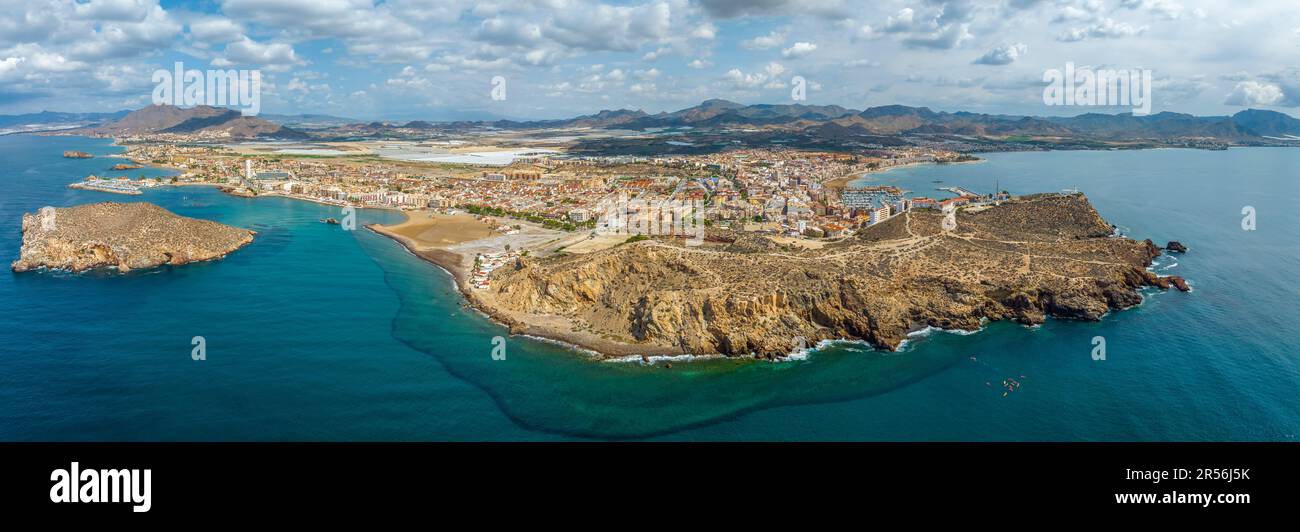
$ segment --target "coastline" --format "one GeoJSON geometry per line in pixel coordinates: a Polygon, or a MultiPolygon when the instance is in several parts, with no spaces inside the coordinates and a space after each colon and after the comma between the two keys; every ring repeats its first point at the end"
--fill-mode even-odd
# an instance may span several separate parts
{"type": "MultiPolygon", "coordinates": [[[[709,358],[722,355],[718,353],[690,353],[678,347],[636,344],[610,339],[576,329],[573,323],[561,316],[524,314],[500,309],[492,304],[490,294],[476,291],[471,286],[473,261],[470,255],[455,250],[422,244],[390,229],[399,225],[365,224],[367,229],[396,241],[413,255],[440,268],[452,276],[453,282],[468,306],[480,312],[491,320],[508,328],[511,335],[529,336],[586,351],[605,361],[624,361],[637,356],[645,363],[661,357],[669,359],[709,358]]],[[[291,198],[341,208],[349,206],[340,202],[277,192],[265,192],[249,196],[232,195],[227,185],[202,182],[167,183],[163,186],[217,186],[230,195],[252,199],[264,196],[291,198]]],[[[870,174],[882,173],[901,168],[931,165],[988,162],[982,158],[977,160],[943,163],[932,161],[915,161],[862,172],[856,172],[831,180],[843,182],[839,186],[843,187],[870,174]]],[[[401,212],[405,219],[402,223],[412,221],[411,210],[384,206],[359,206],[355,208],[370,208],[401,212]]],[[[147,167],[178,171],[182,169],[146,163],[147,167]]],[[[917,326],[907,332],[908,337],[913,333],[930,327],[917,326]]],[[[980,328],[969,330],[955,328],[951,331],[977,332],[980,328]]],[[[894,351],[901,350],[905,344],[897,346],[894,351]]],[[[132,159],[121,153],[118,157],[132,159]]],[[[840,339],[853,342],[862,340],[840,339]]]]}
{"type": "MultiPolygon", "coordinates": [[[[508,328],[511,335],[525,336],[556,343],[578,350],[582,350],[603,361],[640,357],[644,361],[654,357],[702,356],[698,354],[683,353],[679,350],[654,346],[642,346],[605,339],[589,333],[564,328],[562,323],[549,323],[542,319],[530,319],[518,317],[496,308],[474,291],[470,285],[470,269],[473,263],[465,255],[449,249],[421,246],[411,238],[396,233],[387,226],[366,223],[365,228],[377,234],[392,239],[413,255],[436,266],[451,275],[454,285],[468,306],[480,312],[491,320],[508,328]]],[[[402,210],[408,221],[411,215],[402,210]]]]}
{"type": "Polygon", "coordinates": [[[976,160],[970,161],[938,162],[932,161],[916,161],[873,170],[868,170],[860,173],[856,173],[828,180],[825,186],[828,188],[841,189],[850,187],[856,181],[872,174],[881,174],[904,168],[923,166],[935,166],[969,164],[975,164],[987,162],[986,158],[982,157],[976,160]]]}

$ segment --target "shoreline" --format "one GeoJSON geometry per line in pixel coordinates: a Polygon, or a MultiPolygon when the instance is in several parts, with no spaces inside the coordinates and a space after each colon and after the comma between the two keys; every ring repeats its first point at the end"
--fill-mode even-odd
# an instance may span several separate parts
{"type": "MultiPolygon", "coordinates": [[[[493,307],[478,296],[470,286],[470,266],[465,255],[452,250],[434,247],[424,248],[411,239],[391,231],[388,227],[378,224],[365,224],[365,228],[375,233],[393,240],[414,256],[438,267],[451,275],[455,287],[470,307],[485,315],[490,320],[509,329],[509,334],[530,337],[536,340],[558,343],[575,350],[585,351],[603,362],[635,356],[645,361],[651,357],[710,356],[706,354],[684,353],[677,349],[654,346],[641,346],[608,340],[589,334],[560,329],[553,325],[519,319],[493,307]]],[[[404,211],[408,221],[411,216],[404,211]]]]}
{"type": "Polygon", "coordinates": [[[869,170],[864,172],[836,178],[828,181],[825,186],[829,188],[841,189],[848,188],[853,185],[853,182],[865,178],[869,175],[876,174],[884,174],[896,170],[905,168],[925,166],[940,166],[966,164],[975,164],[987,162],[989,160],[982,157],[976,160],[970,161],[938,162],[932,161],[916,161],[874,170],[869,170]]]}

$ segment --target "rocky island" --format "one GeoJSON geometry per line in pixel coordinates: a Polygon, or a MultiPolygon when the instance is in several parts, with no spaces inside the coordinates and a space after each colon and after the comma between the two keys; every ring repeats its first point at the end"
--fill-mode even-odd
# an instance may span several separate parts
{"type": "Polygon", "coordinates": [[[217,259],[252,242],[254,232],[209,221],[179,216],[151,203],[125,203],[105,202],[65,208],[47,208],[35,213],[24,214],[22,221],[23,240],[19,259],[12,263],[12,271],[19,272],[42,268],[63,269],[78,272],[100,267],[115,268],[121,272],[165,265],[180,265],[193,262],[217,259]]]}
{"type": "Polygon", "coordinates": [[[644,239],[586,255],[559,255],[538,259],[522,257],[493,273],[489,290],[463,290],[473,305],[512,327],[512,332],[555,338],[611,355],[644,354],[713,354],[779,357],[798,347],[829,339],[863,340],[879,348],[896,349],[910,332],[927,327],[973,331],[992,319],[1039,325],[1049,316],[1096,321],[1112,310],[1131,307],[1143,301],[1138,289],[1146,286],[1188,288],[1181,278],[1159,276],[1146,269],[1162,251],[1152,242],[1119,237],[1082,194],[1046,194],[1013,199],[1000,205],[958,212],[954,230],[945,230],[938,210],[917,209],[867,228],[845,240],[814,249],[787,247],[761,235],[732,233],[733,237],[691,248],[671,239],[644,239]]]}
{"type": "Polygon", "coordinates": [[[91,158],[94,156],[86,152],[80,151],[69,150],[63,152],[63,158],[84,159],[91,158]]]}

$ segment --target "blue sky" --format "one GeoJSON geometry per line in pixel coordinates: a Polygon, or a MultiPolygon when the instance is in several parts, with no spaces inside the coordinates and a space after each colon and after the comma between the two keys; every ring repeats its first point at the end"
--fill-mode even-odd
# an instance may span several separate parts
{"type": "Polygon", "coordinates": [[[221,0],[175,2],[151,0],[0,0],[0,114],[45,110],[100,111],[142,107],[150,102],[152,72],[181,60],[187,68],[259,68],[264,78],[262,111],[268,113],[323,113],[366,119],[556,118],[618,108],[674,111],[713,97],[748,103],[789,103],[792,77],[807,79],[807,102],[859,108],[898,103],[945,110],[1038,115],[1075,114],[1086,110],[1042,105],[1043,71],[1063,68],[1066,62],[1098,68],[1151,69],[1156,110],[1225,115],[1251,106],[1296,114],[1300,101],[1300,11],[1293,0],[886,0],[871,2],[832,0],[527,0],[511,2],[440,0],[221,0]],[[490,98],[492,77],[506,78],[506,100],[490,98]]]}

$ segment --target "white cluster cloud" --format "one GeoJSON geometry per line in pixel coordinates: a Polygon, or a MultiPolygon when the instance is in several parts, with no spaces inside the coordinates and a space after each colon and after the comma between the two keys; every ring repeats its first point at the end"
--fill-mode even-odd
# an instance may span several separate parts
{"type": "Polygon", "coordinates": [[[281,70],[294,65],[302,64],[291,45],[283,43],[259,43],[244,36],[241,40],[228,44],[225,49],[226,60],[231,61],[235,64],[243,64],[260,65],[271,70],[281,70]]]}
{"type": "Polygon", "coordinates": [[[1243,106],[1270,106],[1282,103],[1285,97],[1281,88],[1277,84],[1255,81],[1241,81],[1236,84],[1232,91],[1227,97],[1224,103],[1228,105],[1243,106]]]}
{"type": "Polygon", "coordinates": [[[1241,106],[1300,106],[1300,76],[1274,70],[1280,65],[1297,64],[1296,19],[1284,3],[1240,5],[1224,0],[894,0],[874,3],[839,0],[308,0],[223,0],[165,8],[156,0],[0,0],[0,109],[29,106],[117,108],[147,92],[150,71],[177,60],[220,68],[262,68],[267,91],[287,99],[319,93],[357,94],[358,105],[401,105],[481,109],[488,105],[487,81],[498,74],[510,78],[510,109],[521,117],[537,110],[560,115],[590,112],[593,102],[631,107],[722,98],[751,102],[772,97],[793,75],[784,65],[797,66],[799,75],[818,78],[821,99],[850,106],[901,103],[986,111],[1039,112],[1042,68],[1059,68],[1067,61],[1124,68],[1147,67],[1157,71],[1158,102],[1179,102],[1190,110],[1222,112],[1241,106]],[[1206,65],[1237,74],[1206,78],[1206,65]],[[327,84],[318,72],[336,73],[327,84]]]}
{"type": "Polygon", "coordinates": [[[737,68],[730,69],[722,78],[733,87],[742,90],[749,90],[759,88],[773,89],[778,88],[784,88],[787,84],[779,77],[787,71],[784,66],[776,62],[771,62],[763,66],[761,71],[746,73],[737,68]]]}
{"type": "Polygon", "coordinates": [[[973,61],[974,64],[989,65],[1006,65],[1012,63],[1019,57],[1024,55],[1028,50],[1027,44],[1022,43],[1008,45],[991,49],[983,55],[973,61]]]}
{"type": "Polygon", "coordinates": [[[1057,39],[1064,42],[1075,42],[1093,38],[1119,38],[1140,35],[1150,27],[1144,25],[1140,26],[1135,26],[1126,22],[1120,22],[1110,18],[1103,18],[1089,25],[1074,27],[1060,34],[1057,39]]]}
{"type": "Polygon", "coordinates": [[[752,50],[764,50],[778,47],[784,44],[786,38],[785,34],[777,31],[774,31],[765,35],[761,35],[750,39],[744,40],[740,42],[741,47],[752,50]]]}
{"type": "Polygon", "coordinates": [[[817,49],[817,45],[809,42],[796,42],[790,47],[782,50],[781,56],[787,58],[800,58],[809,55],[817,49]]]}

